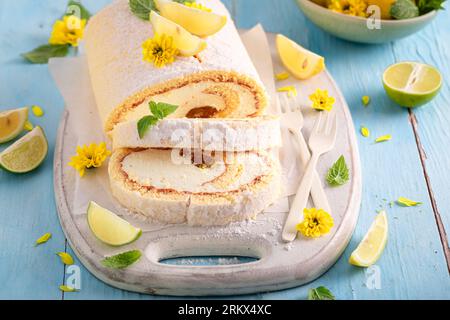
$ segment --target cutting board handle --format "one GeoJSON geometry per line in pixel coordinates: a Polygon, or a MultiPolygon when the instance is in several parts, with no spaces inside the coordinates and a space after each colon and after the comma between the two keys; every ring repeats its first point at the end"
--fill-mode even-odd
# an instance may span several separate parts
{"type": "MultiPolygon", "coordinates": [[[[174,258],[193,257],[219,257],[230,256],[251,257],[259,260],[249,263],[260,264],[265,262],[272,252],[272,244],[265,238],[255,235],[241,235],[231,238],[229,236],[223,237],[216,235],[211,235],[207,236],[203,235],[192,236],[192,234],[187,235],[168,236],[157,238],[152,240],[145,250],[145,257],[153,266],[174,268],[186,268],[186,265],[170,265],[161,263],[162,260],[174,258]]],[[[224,265],[209,265],[203,266],[188,265],[189,267],[198,268],[206,268],[210,269],[215,268],[223,268],[224,265]]],[[[232,265],[225,265],[228,267],[243,265],[249,265],[247,263],[232,265]]]]}

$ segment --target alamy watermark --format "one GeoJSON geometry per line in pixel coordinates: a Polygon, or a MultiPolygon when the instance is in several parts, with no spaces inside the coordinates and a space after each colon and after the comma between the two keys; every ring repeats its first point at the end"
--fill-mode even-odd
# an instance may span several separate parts
{"type": "Polygon", "coordinates": [[[371,30],[379,30],[382,28],[381,19],[381,10],[379,6],[377,5],[369,5],[366,11],[368,15],[366,23],[368,29],[371,30]]]}

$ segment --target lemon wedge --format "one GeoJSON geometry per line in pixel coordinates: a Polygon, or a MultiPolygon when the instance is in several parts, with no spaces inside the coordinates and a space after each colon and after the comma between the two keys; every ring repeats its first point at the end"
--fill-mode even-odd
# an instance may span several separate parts
{"type": "Polygon", "coordinates": [[[163,0],[154,0],[157,8],[163,17],[167,18],[183,27],[188,31],[195,35],[202,37],[210,36],[220,31],[227,23],[227,17],[210,12],[204,11],[193,7],[189,7],[173,1],[163,0]]]}
{"type": "Polygon", "coordinates": [[[308,79],[321,72],[325,69],[325,62],[324,58],[302,47],[295,42],[280,34],[278,34],[276,38],[277,49],[280,57],[284,65],[293,75],[299,79],[308,79]]]}
{"type": "Polygon", "coordinates": [[[199,53],[205,49],[207,45],[205,41],[193,35],[177,24],[165,18],[154,11],[150,12],[150,18],[153,28],[154,32],[158,34],[165,34],[169,36],[173,37],[175,47],[177,48],[182,56],[193,56],[199,53]]]}
{"type": "Polygon", "coordinates": [[[361,242],[356,249],[351,255],[349,262],[350,264],[361,267],[368,267],[374,264],[380,257],[384,249],[387,242],[388,234],[388,223],[386,213],[385,211],[381,211],[377,216],[375,220],[372,224],[369,230],[361,242]]]}
{"type": "Polygon", "coordinates": [[[0,167],[12,173],[26,173],[31,171],[38,167],[46,158],[48,151],[48,142],[42,129],[38,126],[0,153],[0,167]]]}
{"type": "Polygon", "coordinates": [[[22,108],[0,112],[0,143],[4,143],[12,140],[18,136],[23,130],[26,122],[28,118],[28,108],[22,108]]]}
{"type": "Polygon", "coordinates": [[[89,205],[87,213],[88,225],[95,236],[101,241],[112,246],[122,246],[134,242],[140,237],[142,233],[141,229],[135,227],[125,220],[108,210],[91,201],[89,205]]]}

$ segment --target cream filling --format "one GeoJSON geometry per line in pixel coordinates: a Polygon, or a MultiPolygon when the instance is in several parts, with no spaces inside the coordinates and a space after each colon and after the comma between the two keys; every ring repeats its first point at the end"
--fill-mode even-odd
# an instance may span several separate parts
{"type": "Polygon", "coordinates": [[[243,153],[237,154],[232,164],[227,166],[221,161],[217,161],[210,166],[204,167],[191,164],[189,160],[181,159],[179,155],[179,150],[165,150],[149,149],[143,151],[131,153],[122,160],[122,168],[129,178],[139,184],[145,186],[152,186],[159,189],[173,189],[179,191],[198,193],[205,192],[224,192],[239,189],[241,186],[250,184],[256,177],[267,175],[270,171],[270,165],[258,155],[254,153],[243,153]],[[223,181],[223,177],[234,179],[235,180],[223,181]],[[239,170],[234,170],[237,166],[239,170]],[[239,171],[239,175],[234,173],[239,171]]]}
{"type": "Polygon", "coordinates": [[[224,98],[218,95],[204,93],[204,91],[219,84],[230,90],[235,91],[239,97],[239,105],[226,117],[233,118],[243,118],[256,112],[256,101],[253,93],[247,88],[234,83],[220,83],[209,81],[190,84],[183,87],[171,90],[165,93],[153,96],[148,98],[142,103],[132,110],[127,113],[125,117],[125,121],[136,120],[141,118],[149,113],[149,101],[162,102],[177,105],[178,109],[169,118],[184,118],[192,109],[204,107],[212,107],[220,111],[224,109],[226,105],[224,98]]]}

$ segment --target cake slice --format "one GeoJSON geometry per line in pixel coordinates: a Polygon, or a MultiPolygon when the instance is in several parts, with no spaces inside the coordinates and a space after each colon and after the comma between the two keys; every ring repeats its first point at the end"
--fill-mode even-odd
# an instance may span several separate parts
{"type": "Polygon", "coordinates": [[[271,155],[265,152],[222,153],[194,151],[190,155],[178,149],[118,149],[113,154],[109,164],[111,190],[116,199],[124,206],[134,212],[163,223],[187,223],[194,226],[203,226],[224,225],[237,221],[242,221],[253,218],[277,200],[280,190],[280,169],[278,161],[271,155]]]}
{"type": "Polygon", "coordinates": [[[272,149],[281,146],[281,136],[279,118],[272,116],[264,116],[263,117],[236,119],[189,119],[185,118],[179,119],[165,119],[159,122],[154,126],[141,138],[138,132],[137,120],[120,123],[116,126],[112,134],[113,148],[165,148],[196,149],[222,151],[233,151],[240,152],[272,149]]]}

